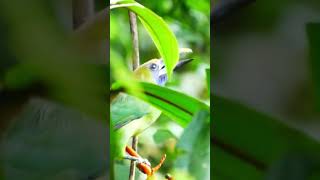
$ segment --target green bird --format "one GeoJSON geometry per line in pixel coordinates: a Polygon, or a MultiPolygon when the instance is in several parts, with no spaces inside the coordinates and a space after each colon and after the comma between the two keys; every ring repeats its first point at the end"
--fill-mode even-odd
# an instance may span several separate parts
{"type": "MultiPolygon", "coordinates": [[[[111,117],[115,135],[117,137],[117,141],[115,145],[115,158],[118,159],[135,159],[125,155],[125,149],[128,142],[131,137],[136,136],[140,134],[155,122],[161,114],[160,110],[143,101],[125,93],[118,93],[115,97],[111,97],[111,117]]],[[[168,80],[166,68],[164,63],[162,59],[152,59],[143,64],[136,69],[133,74],[135,78],[142,82],[146,82],[156,84],[160,86],[164,86],[168,80]]],[[[186,59],[178,62],[174,69],[175,70],[181,67],[185,64],[191,61],[193,59],[186,59]]],[[[136,161],[148,163],[145,159],[140,159],[136,161]]]]}

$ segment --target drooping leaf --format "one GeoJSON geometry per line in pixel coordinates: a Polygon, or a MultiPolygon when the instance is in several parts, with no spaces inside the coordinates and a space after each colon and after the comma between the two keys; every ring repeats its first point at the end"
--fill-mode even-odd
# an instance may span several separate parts
{"type": "Polygon", "coordinates": [[[230,153],[221,148],[214,144],[215,145],[211,145],[211,173],[212,179],[227,180],[246,180],[250,179],[254,180],[263,179],[264,172],[257,169],[255,167],[230,153]]]}
{"type": "Polygon", "coordinates": [[[156,14],[149,9],[134,1],[130,0],[118,0],[110,2],[113,4],[109,7],[112,9],[121,7],[125,7],[132,11],[136,13],[144,26],[151,37],[157,48],[160,54],[163,59],[166,66],[168,76],[169,80],[173,71],[173,70],[179,59],[179,48],[178,43],[174,34],[164,20],[156,14]]]}
{"type": "MultiPolygon", "coordinates": [[[[289,154],[293,154],[296,156],[305,156],[315,160],[317,163],[320,156],[320,143],[302,132],[274,118],[246,107],[240,104],[221,97],[214,96],[213,101],[215,104],[215,110],[213,115],[214,119],[214,127],[212,130],[212,142],[215,144],[212,152],[214,155],[212,160],[213,164],[213,171],[221,174],[225,176],[230,176],[230,169],[245,169],[242,171],[233,171],[231,179],[239,177],[249,177],[250,171],[255,174],[255,177],[266,176],[267,170],[275,165],[289,154]]],[[[312,162],[310,162],[310,168],[316,169],[312,162]]],[[[298,169],[297,170],[305,171],[303,169],[298,169]]]]}
{"type": "Polygon", "coordinates": [[[195,116],[190,124],[186,128],[183,133],[176,147],[179,155],[174,164],[176,170],[177,169],[187,172],[192,175],[196,179],[209,180],[210,178],[210,127],[208,119],[210,118],[209,111],[199,111],[195,116]]]}
{"type": "MultiPolygon", "coordinates": [[[[198,100],[194,98],[179,92],[167,88],[148,83],[142,82],[138,84],[143,90],[143,94],[139,93],[132,94],[158,108],[169,117],[173,120],[180,125],[184,127],[189,123],[190,123],[193,117],[198,111],[203,109],[209,111],[209,106],[198,100]]],[[[114,89],[110,92],[113,93],[118,90],[122,88],[118,87],[114,89]]]]}

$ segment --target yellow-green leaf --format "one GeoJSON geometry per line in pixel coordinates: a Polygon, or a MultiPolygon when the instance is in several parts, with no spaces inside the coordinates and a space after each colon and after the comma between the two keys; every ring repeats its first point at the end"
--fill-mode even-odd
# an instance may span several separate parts
{"type": "Polygon", "coordinates": [[[179,59],[179,48],[177,40],[174,34],[164,20],[152,11],[142,5],[131,0],[114,0],[110,2],[111,4],[110,8],[112,9],[121,7],[125,7],[137,14],[140,20],[146,29],[158,50],[166,66],[168,77],[170,79],[174,68],[177,63],[179,59]]]}

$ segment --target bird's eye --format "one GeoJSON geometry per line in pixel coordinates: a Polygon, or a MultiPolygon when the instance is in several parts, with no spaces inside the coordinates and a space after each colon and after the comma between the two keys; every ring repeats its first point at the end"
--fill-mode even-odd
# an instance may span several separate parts
{"type": "Polygon", "coordinates": [[[158,65],[154,63],[150,65],[150,69],[153,71],[154,71],[158,69],[158,65]]]}

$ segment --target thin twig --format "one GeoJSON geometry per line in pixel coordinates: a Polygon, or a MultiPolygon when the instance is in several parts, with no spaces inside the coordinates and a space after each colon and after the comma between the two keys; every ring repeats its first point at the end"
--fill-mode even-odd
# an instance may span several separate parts
{"type": "MultiPolygon", "coordinates": [[[[129,16],[130,26],[132,41],[133,54],[132,59],[132,67],[134,71],[138,67],[140,63],[139,54],[139,44],[138,37],[137,20],[136,16],[133,12],[129,11],[129,16]]],[[[129,180],[134,180],[135,178],[135,161],[131,161],[130,168],[129,180]]],[[[137,136],[133,136],[132,141],[132,147],[137,153],[137,148],[138,140],[137,136]]]]}
{"type": "MultiPolygon", "coordinates": [[[[130,165],[130,169],[129,180],[134,180],[135,178],[135,166],[136,164],[134,160],[132,160],[130,165]]],[[[133,136],[132,139],[132,147],[137,153],[138,148],[137,147],[138,142],[138,138],[137,136],[133,136]]]]}
{"type": "Polygon", "coordinates": [[[139,45],[138,34],[137,23],[137,19],[135,13],[134,13],[130,11],[129,12],[130,26],[132,41],[133,48],[132,46],[133,51],[132,60],[132,66],[133,70],[134,70],[138,67],[140,63],[139,52],[139,45]]]}

